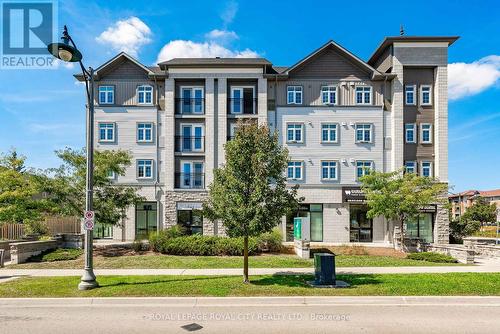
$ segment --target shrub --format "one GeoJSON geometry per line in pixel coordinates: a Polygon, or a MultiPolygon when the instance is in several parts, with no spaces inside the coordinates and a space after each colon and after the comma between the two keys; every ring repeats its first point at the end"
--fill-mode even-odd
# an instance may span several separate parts
{"type": "Polygon", "coordinates": [[[176,238],[183,236],[183,231],[181,227],[176,225],[163,230],[152,233],[148,237],[150,249],[156,252],[164,253],[164,246],[168,239],[176,238]]]}
{"type": "Polygon", "coordinates": [[[450,232],[451,240],[455,243],[461,243],[464,237],[472,235],[480,230],[481,224],[479,221],[469,220],[461,216],[458,220],[452,220],[450,223],[450,232]]]}
{"type": "Polygon", "coordinates": [[[43,221],[26,221],[25,224],[25,234],[28,235],[44,235],[48,233],[48,228],[45,222],[43,221]]]}
{"type": "Polygon", "coordinates": [[[277,229],[272,229],[274,230],[268,233],[264,233],[257,238],[258,246],[260,252],[270,252],[277,253],[282,250],[282,240],[283,240],[281,232],[277,229]]]}
{"type": "Polygon", "coordinates": [[[39,255],[34,256],[29,259],[29,262],[51,262],[58,261],[75,260],[83,254],[83,249],[68,249],[60,248],[58,249],[45,251],[39,255]]]}
{"type": "Polygon", "coordinates": [[[458,262],[455,258],[451,257],[451,256],[433,252],[422,252],[418,253],[411,253],[407,255],[408,259],[424,261],[440,263],[454,263],[458,262]]]}
{"type": "Polygon", "coordinates": [[[142,241],[138,240],[135,240],[132,245],[133,250],[136,252],[140,252],[144,250],[145,246],[142,241]]]}

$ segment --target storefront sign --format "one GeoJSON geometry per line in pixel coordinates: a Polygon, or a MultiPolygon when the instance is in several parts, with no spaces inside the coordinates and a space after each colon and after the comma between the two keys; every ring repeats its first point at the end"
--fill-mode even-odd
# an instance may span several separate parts
{"type": "Polygon", "coordinates": [[[427,213],[435,213],[437,210],[436,205],[428,205],[420,208],[420,212],[427,213]]]}
{"type": "Polygon", "coordinates": [[[361,188],[357,187],[343,187],[342,190],[342,202],[351,203],[364,203],[366,200],[365,194],[362,192],[361,188]]]}
{"type": "Polygon", "coordinates": [[[177,210],[201,210],[202,208],[202,203],[198,202],[178,202],[177,205],[177,210]]]}

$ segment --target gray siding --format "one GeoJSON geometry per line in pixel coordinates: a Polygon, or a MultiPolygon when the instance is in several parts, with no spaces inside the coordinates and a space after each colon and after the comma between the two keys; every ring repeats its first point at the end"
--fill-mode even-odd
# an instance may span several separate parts
{"type": "Polygon", "coordinates": [[[392,55],[392,46],[388,46],[385,50],[377,60],[374,64],[374,68],[375,68],[381,72],[385,73],[390,69],[392,68],[392,60],[393,62],[392,55]]]}

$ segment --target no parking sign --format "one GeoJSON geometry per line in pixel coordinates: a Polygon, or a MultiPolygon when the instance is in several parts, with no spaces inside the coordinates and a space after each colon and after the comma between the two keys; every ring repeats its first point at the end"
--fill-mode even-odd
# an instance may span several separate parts
{"type": "Polygon", "coordinates": [[[94,211],[85,211],[84,216],[84,221],[83,226],[84,230],[93,230],[94,226],[94,218],[95,216],[94,211]]]}

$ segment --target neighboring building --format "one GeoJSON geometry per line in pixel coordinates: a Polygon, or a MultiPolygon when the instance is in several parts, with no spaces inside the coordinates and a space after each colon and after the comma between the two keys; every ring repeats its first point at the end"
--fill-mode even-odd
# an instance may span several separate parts
{"type": "MultiPolygon", "coordinates": [[[[248,119],[263,124],[278,132],[281,143],[289,149],[291,160],[286,172],[290,185],[300,184],[299,195],[306,199],[297,214],[310,216],[312,241],[328,243],[364,242],[391,245],[394,233],[394,225],[382,218],[368,219],[358,179],[366,170],[393,171],[405,166],[407,171],[434,177],[447,184],[447,48],[458,38],[454,37],[387,37],[368,61],[363,61],[332,40],[291,67],[278,67],[261,58],[181,58],[160,63],[158,67],[146,67],[123,52],[96,70],[96,149],[126,149],[132,152],[134,161],[125,176],[114,179],[121,184],[140,185],[147,202],[129,209],[122,228],[113,228],[113,238],[127,240],[145,236],[150,232],[176,224],[182,224],[189,233],[224,234],[223,226],[215,224],[202,217],[200,210],[213,176],[213,169],[224,162],[224,144],[233,137],[238,119],[248,119]]],[[[448,243],[448,214],[446,209],[431,206],[422,211],[421,219],[406,225],[406,234],[430,242],[448,243]]],[[[282,230],[288,242],[293,236],[292,217],[283,218],[282,230]]]]}
{"type": "Polygon", "coordinates": [[[457,219],[466,212],[469,207],[473,205],[475,200],[479,198],[485,199],[488,203],[496,205],[497,209],[497,221],[500,221],[500,188],[495,190],[488,190],[484,191],[474,190],[470,190],[448,196],[451,207],[451,213],[453,218],[457,219]]]}

